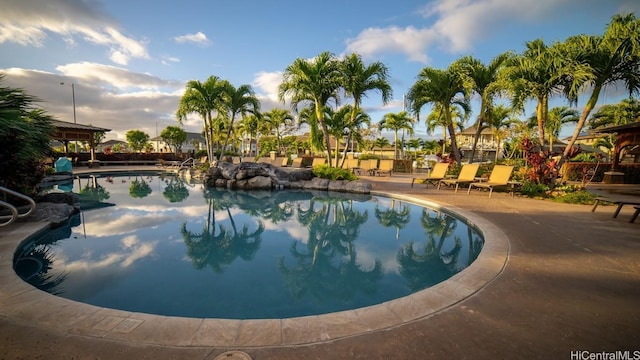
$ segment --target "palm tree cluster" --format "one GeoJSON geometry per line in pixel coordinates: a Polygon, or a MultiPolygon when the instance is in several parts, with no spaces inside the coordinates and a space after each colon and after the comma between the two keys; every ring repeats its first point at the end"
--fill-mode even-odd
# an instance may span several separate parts
{"type": "Polygon", "coordinates": [[[389,103],[392,96],[392,91],[389,81],[389,72],[386,66],[380,62],[375,62],[369,65],[364,64],[360,55],[354,53],[340,60],[330,52],[323,52],[314,58],[309,60],[299,58],[286,68],[283,81],[280,85],[278,96],[282,102],[288,97],[294,110],[301,104],[300,114],[310,126],[310,139],[312,147],[317,150],[324,150],[327,157],[327,164],[332,167],[330,135],[338,139],[345,137],[348,145],[352,139],[358,140],[358,129],[371,120],[364,114],[361,108],[362,99],[366,96],[367,92],[374,90],[380,92],[383,104],[389,103]],[[341,94],[345,97],[353,99],[353,103],[348,109],[338,109],[341,94]],[[331,100],[336,108],[329,108],[331,100]]]}
{"type": "Polygon", "coordinates": [[[223,140],[222,151],[227,148],[235,127],[235,122],[239,115],[243,117],[250,113],[259,115],[260,103],[254,91],[250,85],[242,85],[237,88],[227,80],[223,80],[216,76],[211,76],[203,82],[192,80],[187,83],[184,95],[180,100],[176,116],[180,122],[184,121],[189,114],[194,113],[200,115],[204,123],[203,131],[207,149],[208,159],[214,159],[214,151],[213,147],[214,141],[219,145],[223,140]]]}
{"type": "MultiPolygon", "coordinates": [[[[398,157],[398,131],[406,131],[411,136],[424,105],[431,105],[431,113],[424,118],[430,133],[440,126],[446,130],[442,145],[446,147],[448,131],[451,156],[460,164],[462,156],[455,138],[456,129],[462,129],[471,112],[470,98],[477,95],[481,103],[474,126],[476,131],[469,161],[473,162],[480,133],[488,127],[499,139],[507,136],[504,130],[517,122],[515,115],[523,112],[528,100],[536,103],[535,121],[527,122],[537,130],[537,141],[540,151],[548,140],[550,149],[563,124],[576,123],[575,130],[563,153],[558,166],[569,157],[576,139],[597,102],[600,92],[609,85],[624,85],[631,96],[638,93],[640,86],[640,21],[632,14],[614,16],[602,35],[578,35],[548,45],[541,39],[530,40],[521,54],[507,52],[497,55],[487,65],[469,55],[459,59],[445,69],[426,67],[421,70],[407,96],[408,112],[386,114],[378,125],[378,130],[392,130],[395,136],[395,152],[398,157]],[[580,94],[590,94],[586,104],[579,116],[574,108],[567,106],[549,110],[549,100],[553,97],[564,97],[570,105],[576,105],[580,94]],[[499,96],[505,99],[508,106],[495,103],[499,96]]],[[[297,59],[285,69],[278,93],[280,101],[289,101],[298,118],[298,124],[308,124],[310,131],[309,142],[313,150],[325,152],[329,166],[339,165],[338,148],[332,160],[332,136],[339,149],[339,142],[364,144],[363,129],[371,125],[371,119],[362,109],[362,100],[371,90],[381,93],[383,105],[392,99],[388,68],[380,61],[365,65],[360,55],[354,53],[340,59],[330,52],[323,52],[311,59],[297,59]],[[349,104],[342,105],[345,99],[351,100],[349,104]]],[[[183,121],[189,113],[197,113],[202,117],[210,157],[213,143],[223,140],[225,150],[235,130],[251,137],[267,133],[275,134],[280,149],[280,128],[284,123],[293,124],[293,115],[285,110],[275,109],[266,117],[259,113],[260,105],[251,87],[245,84],[236,89],[227,81],[212,76],[203,83],[190,81],[180,102],[177,117],[183,121]],[[233,127],[238,117],[242,117],[241,126],[233,127]]],[[[346,145],[341,158],[346,158],[346,145]]],[[[383,144],[382,138],[375,143],[383,144]]]]}
{"type": "Polygon", "coordinates": [[[434,110],[426,119],[429,130],[441,125],[449,131],[452,154],[459,163],[460,155],[455,139],[456,118],[468,116],[470,95],[476,94],[482,101],[475,125],[476,131],[470,162],[474,160],[474,151],[482,129],[490,127],[496,130],[511,125],[513,121],[506,121],[501,125],[501,119],[509,119],[515,114],[524,110],[524,104],[531,99],[536,102],[535,126],[538,132],[537,141],[541,147],[548,138],[551,147],[557,137],[561,126],[570,122],[576,122],[574,133],[562,154],[558,167],[572,154],[572,148],[589,115],[594,108],[602,89],[610,85],[624,85],[632,96],[640,91],[640,21],[632,14],[614,16],[603,35],[578,35],[547,46],[541,38],[528,42],[522,54],[503,53],[494,58],[487,66],[478,60],[468,56],[455,61],[445,70],[426,67],[419,73],[417,82],[411,87],[408,98],[411,110],[418,115],[424,105],[431,104],[434,110]],[[590,95],[582,112],[578,117],[575,109],[563,107],[549,111],[549,99],[553,96],[562,96],[572,105],[577,104],[579,94],[590,91],[590,95]],[[509,110],[497,107],[494,102],[499,95],[511,100],[509,110]]]}

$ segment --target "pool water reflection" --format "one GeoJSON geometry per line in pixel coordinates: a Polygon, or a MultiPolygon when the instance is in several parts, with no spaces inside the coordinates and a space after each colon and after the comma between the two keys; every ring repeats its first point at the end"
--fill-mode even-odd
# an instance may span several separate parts
{"type": "Polygon", "coordinates": [[[79,180],[74,187],[86,209],[69,224],[37,238],[17,251],[14,263],[19,276],[37,287],[66,298],[99,306],[137,312],[186,317],[242,319],[284,318],[327,313],[373,305],[404,296],[441,282],[467,267],[478,256],[483,244],[482,236],[474,228],[446,213],[390,198],[365,195],[304,191],[252,192],[228,191],[187,183],[174,176],[131,175],[127,176],[105,176],[79,180]]]}

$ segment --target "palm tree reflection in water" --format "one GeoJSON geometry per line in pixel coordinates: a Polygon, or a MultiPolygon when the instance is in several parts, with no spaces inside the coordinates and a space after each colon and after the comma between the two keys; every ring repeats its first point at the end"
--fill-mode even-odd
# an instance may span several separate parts
{"type": "MultiPolygon", "coordinates": [[[[346,193],[329,194],[325,191],[234,191],[203,187],[200,201],[198,190],[176,178],[132,178],[128,181],[106,181],[120,212],[137,217],[143,204],[142,198],[151,204],[147,219],[162,218],[162,224],[134,229],[123,238],[117,227],[97,229],[115,231],[84,237],[80,243],[70,226],[53,241],[48,238],[36,247],[20,249],[16,256],[15,270],[35,286],[51,293],[65,292],[62,296],[79,301],[91,298],[89,303],[135,311],[190,317],[275,318],[311,315],[363,307],[402,297],[443,281],[467,266],[478,256],[483,244],[481,234],[448,213],[425,208],[401,200],[346,193]],[[119,280],[92,287],[83,286],[87,275],[68,264],[96,265],[92,272],[119,280]],[[146,309],[147,291],[167,300],[152,309],[146,309]],[[153,256],[137,257],[135,263],[128,261],[133,250],[151,249],[153,256]],[[127,290],[145,288],[145,296],[127,295],[128,303],[120,305],[127,290]],[[171,205],[157,215],[152,211],[158,202],[171,205]],[[163,278],[163,287],[153,287],[159,272],[163,278]],[[159,188],[151,193],[144,189],[158,181],[159,188]],[[115,258],[124,260],[106,264],[102,258],[115,258]],[[158,270],[158,263],[171,264],[170,269],[158,270]],[[193,274],[192,269],[212,271],[193,274]],[[110,298],[118,299],[118,304],[109,304],[110,298]],[[55,262],[57,254],[62,254],[60,261],[55,262]],[[141,191],[129,191],[133,185],[141,191]],[[123,247],[126,255],[118,255],[123,247]],[[182,241],[173,241],[176,234],[182,241]]],[[[94,181],[81,190],[87,198],[100,199],[109,194],[94,181]]],[[[104,214],[96,209],[86,226],[91,235],[95,225],[104,222],[104,214]]]]}
{"type": "Polygon", "coordinates": [[[417,291],[445,280],[465,268],[476,259],[483,245],[483,240],[467,225],[468,254],[466,259],[461,258],[462,241],[455,231],[458,223],[457,219],[441,211],[435,212],[424,208],[422,214],[421,223],[428,238],[421,252],[416,250],[416,245],[412,242],[408,243],[398,252],[397,259],[401,267],[401,273],[407,280],[412,291],[417,291]]]}
{"type": "Polygon", "coordinates": [[[353,299],[359,291],[368,294],[375,293],[384,274],[381,261],[376,258],[374,268],[367,270],[362,268],[356,261],[357,255],[355,250],[354,243],[358,239],[360,227],[367,222],[368,212],[360,212],[353,209],[353,200],[347,200],[336,198],[314,198],[309,201],[309,206],[306,210],[299,206],[297,210],[298,222],[309,229],[309,234],[306,249],[299,249],[297,240],[291,245],[290,251],[295,261],[294,267],[290,268],[285,265],[284,257],[280,258],[278,266],[287,287],[296,299],[302,298],[305,294],[309,294],[320,303],[329,300],[340,300],[347,301],[353,299]],[[315,202],[321,202],[318,207],[315,202]]]}
{"type": "Polygon", "coordinates": [[[243,225],[241,230],[238,229],[230,210],[234,204],[222,198],[213,196],[216,192],[210,191],[204,194],[208,205],[208,211],[203,230],[197,233],[187,230],[187,222],[183,223],[180,230],[187,249],[187,254],[192,260],[195,269],[202,269],[208,266],[217,273],[222,273],[225,265],[229,265],[238,257],[250,261],[255,255],[260,247],[261,240],[260,236],[264,231],[264,224],[260,221],[257,229],[250,233],[247,224],[243,225]],[[228,229],[223,224],[219,224],[216,230],[215,210],[226,210],[232,229],[228,229]]]}

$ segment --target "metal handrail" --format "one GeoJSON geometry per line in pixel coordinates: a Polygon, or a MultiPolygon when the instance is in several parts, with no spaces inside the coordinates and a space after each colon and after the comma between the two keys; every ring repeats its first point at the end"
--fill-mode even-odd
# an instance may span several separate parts
{"type": "Polygon", "coordinates": [[[6,215],[2,216],[0,216],[0,219],[8,219],[7,221],[0,223],[0,227],[1,226],[9,225],[16,220],[19,214],[18,210],[12,205],[8,203],[1,200],[0,201],[0,206],[8,208],[11,211],[12,215],[10,216],[6,215]]]}
{"type": "Polygon", "coordinates": [[[0,226],[8,225],[15,221],[18,217],[19,218],[25,217],[29,215],[35,210],[36,204],[34,200],[29,197],[25,195],[7,188],[0,186],[0,192],[13,196],[19,199],[27,201],[29,204],[29,210],[26,212],[21,214],[18,209],[14,205],[4,201],[0,201],[0,205],[7,208],[11,211],[12,215],[4,215],[0,216],[0,220],[9,220],[0,224],[0,226]]]}
{"type": "Polygon", "coordinates": [[[189,158],[185,160],[179,165],[179,169],[183,169],[181,168],[186,167],[185,164],[188,164],[186,163],[191,162],[193,167],[194,162],[195,164],[195,159],[193,157],[189,157],[189,158]]]}

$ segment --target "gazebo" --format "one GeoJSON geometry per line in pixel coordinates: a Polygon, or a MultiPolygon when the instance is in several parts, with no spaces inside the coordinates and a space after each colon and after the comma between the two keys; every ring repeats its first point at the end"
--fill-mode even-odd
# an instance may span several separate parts
{"type": "Polygon", "coordinates": [[[634,123],[623,125],[608,127],[600,129],[594,129],[593,133],[616,133],[616,143],[614,149],[611,170],[605,174],[603,182],[608,183],[622,183],[623,181],[624,174],[619,171],[620,156],[623,149],[630,146],[640,146],[640,121],[634,123]]]}
{"type": "Polygon", "coordinates": [[[96,162],[95,155],[95,147],[96,147],[94,134],[97,132],[107,132],[112,130],[88,125],[66,122],[52,119],[51,124],[56,129],[52,136],[52,140],[57,140],[65,144],[65,149],[68,153],[68,145],[69,141],[84,141],[88,142],[91,156],[90,165],[96,162]]]}

